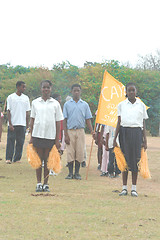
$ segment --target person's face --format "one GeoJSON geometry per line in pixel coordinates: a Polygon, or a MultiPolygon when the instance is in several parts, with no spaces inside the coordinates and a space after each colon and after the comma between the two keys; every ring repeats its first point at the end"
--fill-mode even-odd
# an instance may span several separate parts
{"type": "Polygon", "coordinates": [[[21,93],[23,93],[24,92],[26,88],[26,84],[21,84],[21,85],[17,87],[17,90],[21,93]]]}
{"type": "Polygon", "coordinates": [[[61,96],[58,96],[57,100],[61,105],[62,100],[61,96]]]}
{"type": "Polygon", "coordinates": [[[132,99],[130,100],[135,99],[137,92],[136,87],[133,85],[129,86],[127,88],[126,94],[127,92],[128,99],[132,99]]]}
{"type": "Polygon", "coordinates": [[[81,94],[81,89],[78,87],[74,87],[71,92],[72,92],[73,99],[79,99],[81,94]]]}
{"type": "Polygon", "coordinates": [[[41,88],[42,95],[45,97],[50,97],[51,91],[51,87],[48,82],[43,82],[41,88]]]}

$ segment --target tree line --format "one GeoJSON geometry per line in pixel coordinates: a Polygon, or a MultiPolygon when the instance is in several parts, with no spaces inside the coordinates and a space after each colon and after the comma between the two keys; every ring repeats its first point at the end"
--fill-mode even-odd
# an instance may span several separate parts
{"type": "Polygon", "coordinates": [[[137,85],[138,95],[146,105],[150,107],[148,111],[149,119],[147,122],[147,128],[150,132],[152,136],[156,136],[159,134],[160,112],[160,52],[159,50],[155,56],[151,54],[144,57],[140,57],[136,67],[131,67],[128,63],[127,65],[121,64],[117,61],[113,60],[106,60],[100,63],[94,62],[85,62],[83,67],[78,67],[72,64],[68,61],[53,65],[52,69],[40,67],[30,67],[16,66],[14,67],[9,64],[0,65],[0,99],[1,105],[3,105],[7,96],[15,91],[15,85],[17,81],[23,81],[26,83],[27,87],[25,94],[32,100],[40,95],[40,84],[42,80],[47,79],[53,83],[53,93],[59,93],[62,97],[63,102],[65,102],[65,98],[70,94],[70,88],[72,84],[79,83],[82,88],[82,99],[88,102],[90,106],[93,116],[96,111],[98,104],[104,71],[106,70],[114,77],[125,85],[129,82],[133,82],[137,85]]]}

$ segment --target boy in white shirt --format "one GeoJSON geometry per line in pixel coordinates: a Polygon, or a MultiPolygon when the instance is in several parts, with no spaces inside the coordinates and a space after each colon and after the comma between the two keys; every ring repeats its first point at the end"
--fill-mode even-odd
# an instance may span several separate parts
{"type": "Polygon", "coordinates": [[[16,84],[17,91],[8,96],[7,101],[7,107],[8,127],[7,141],[6,154],[6,162],[7,164],[11,164],[13,160],[13,162],[20,162],[21,156],[22,156],[23,146],[25,138],[25,132],[28,127],[29,122],[29,118],[30,104],[28,96],[24,95],[23,92],[24,92],[26,88],[26,84],[22,81],[18,81],[16,84]],[[15,144],[16,141],[16,146],[15,144]],[[14,158],[13,156],[14,153],[14,158]]]}

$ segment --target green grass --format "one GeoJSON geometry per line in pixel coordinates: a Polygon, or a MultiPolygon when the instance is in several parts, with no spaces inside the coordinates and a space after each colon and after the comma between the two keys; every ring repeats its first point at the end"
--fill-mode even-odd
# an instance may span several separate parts
{"type": "MultiPolygon", "coordinates": [[[[160,158],[160,149],[155,146],[160,146],[160,138],[149,138],[149,150],[148,148],[149,163],[152,176],[152,180],[143,180],[140,176],[138,180],[138,188],[139,198],[134,198],[129,195],[126,197],[119,197],[116,190],[121,190],[121,178],[117,179],[110,179],[106,177],[100,177],[100,172],[97,171],[96,146],[93,147],[93,151],[89,173],[87,182],[85,179],[86,173],[86,169],[81,169],[82,181],[64,179],[68,172],[65,166],[66,162],[66,154],[62,157],[63,168],[61,173],[56,177],[50,177],[49,182],[51,193],[41,195],[35,193],[36,179],[34,171],[27,162],[25,153],[27,142],[25,144],[22,164],[16,164],[6,165],[4,161],[0,161],[0,239],[5,240],[42,240],[62,240],[68,239],[71,240],[103,240],[108,239],[113,240],[120,239],[142,239],[146,240],[151,239],[159,240],[160,232],[159,224],[160,218],[160,190],[159,186],[160,180],[159,176],[160,168],[159,162],[160,158]]],[[[6,134],[4,134],[0,148],[0,153],[5,160],[5,152],[6,134]]],[[[89,157],[90,144],[90,136],[87,134],[87,151],[89,157]]],[[[129,175],[128,187],[130,192],[131,183],[131,179],[129,175]]]]}

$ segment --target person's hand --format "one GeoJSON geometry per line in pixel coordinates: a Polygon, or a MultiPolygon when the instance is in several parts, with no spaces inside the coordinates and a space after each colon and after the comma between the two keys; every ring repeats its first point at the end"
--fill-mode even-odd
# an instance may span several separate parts
{"type": "Polygon", "coordinates": [[[116,140],[114,138],[113,144],[113,148],[115,148],[117,145],[116,140]]]}
{"type": "Polygon", "coordinates": [[[29,142],[29,144],[32,144],[33,142],[32,135],[29,142]]]}
{"type": "Polygon", "coordinates": [[[10,124],[9,127],[10,131],[14,131],[14,128],[12,124],[10,124]]]}
{"type": "Polygon", "coordinates": [[[107,144],[105,147],[106,152],[107,151],[109,151],[109,148],[107,144]]]}
{"type": "Polygon", "coordinates": [[[144,151],[146,151],[147,147],[147,141],[145,141],[142,143],[142,147],[144,147],[144,151]]]}
{"type": "Polygon", "coordinates": [[[61,146],[61,145],[59,141],[59,140],[58,138],[55,142],[56,148],[59,150],[61,146]]]}
{"type": "Polygon", "coordinates": [[[91,133],[94,140],[96,140],[96,134],[93,130],[91,133]]]}
{"type": "Polygon", "coordinates": [[[68,135],[69,134],[65,135],[65,143],[68,145],[70,145],[70,139],[68,135]]]}

